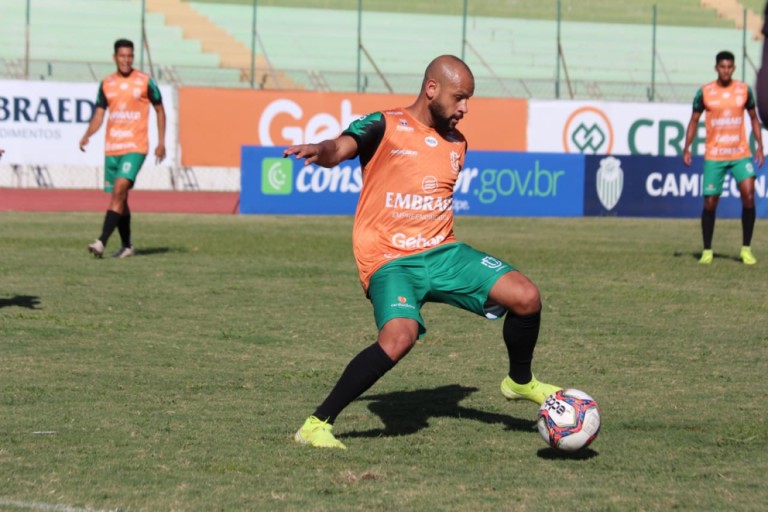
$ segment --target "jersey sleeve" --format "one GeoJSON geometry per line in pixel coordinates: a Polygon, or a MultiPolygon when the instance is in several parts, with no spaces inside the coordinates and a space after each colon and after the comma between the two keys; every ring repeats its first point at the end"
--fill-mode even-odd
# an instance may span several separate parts
{"type": "Polygon", "coordinates": [[[356,140],[358,147],[358,155],[363,168],[373,156],[382,140],[385,132],[386,122],[384,116],[381,112],[374,112],[352,122],[347,129],[342,132],[342,135],[348,135],[356,140]]]}
{"type": "Polygon", "coordinates": [[[150,78],[148,82],[148,98],[152,105],[162,104],[162,98],[159,87],[157,85],[154,79],[150,78]]]}
{"type": "Polygon", "coordinates": [[[693,107],[693,111],[701,113],[704,112],[705,109],[703,97],[703,89],[699,88],[694,98],[692,106],[693,107]]]}
{"type": "Polygon", "coordinates": [[[747,110],[751,110],[756,108],[756,101],[751,86],[747,86],[748,90],[747,100],[745,105],[745,109],[747,110]]]}
{"type": "Polygon", "coordinates": [[[108,105],[105,93],[103,87],[103,81],[100,83],[95,104],[95,106],[100,108],[107,109],[108,105]]]}

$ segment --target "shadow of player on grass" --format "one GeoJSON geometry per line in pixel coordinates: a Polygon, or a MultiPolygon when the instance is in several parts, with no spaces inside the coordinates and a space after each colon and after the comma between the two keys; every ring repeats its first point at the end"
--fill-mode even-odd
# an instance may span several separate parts
{"type": "MultiPolygon", "coordinates": [[[[702,255],[702,251],[693,252],[689,253],[681,251],[675,251],[673,255],[675,257],[689,256],[693,259],[698,261],[702,255]]],[[[714,259],[719,259],[730,260],[735,261],[741,263],[742,260],[737,256],[720,253],[714,253],[713,255],[714,259]]]]}
{"type": "Polygon", "coordinates": [[[0,308],[10,307],[13,306],[35,310],[40,309],[40,300],[38,296],[17,295],[9,298],[0,298],[0,308]]]}
{"type": "Polygon", "coordinates": [[[479,389],[455,384],[431,389],[395,392],[361,397],[357,400],[369,401],[368,407],[370,411],[378,416],[384,424],[384,428],[339,434],[338,437],[346,438],[399,436],[413,434],[429,426],[429,419],[439,417],[460,418],[478,421],[489,424],[501,424],[507,430],[532,431],[535,427],[535,421],[517,418],[504,414],[492,413],[460,406],[459,402],[479,389]]]}

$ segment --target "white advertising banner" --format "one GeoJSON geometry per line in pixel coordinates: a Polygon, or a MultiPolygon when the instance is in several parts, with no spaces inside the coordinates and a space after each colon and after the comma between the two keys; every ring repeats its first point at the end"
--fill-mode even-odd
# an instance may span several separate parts
{"type": "MultiPolygon", "coordinates": [[[[85,152],[80,151],[79,142],[84,134],[94,110],[99,83],[76,83],[33,81],[0,80],[0,148],[6,149],[1,163],[7,164],[57,166],[104,166],[104,138],[106,119],[99,131],[91,137],[85,152]]],[[[164,165],[176,165],[177,117],[173,88],[161,84],[160,88],[167,119],[165,140],[167,153],[164,165]]],[[[150,152],[145,165],[154,165],[153,153],[157,143],[157,125],[154,109],[150,107],[150,152]]]]}
{"type": "MultiPolygon", "coordinates": [[[[527,146],[529,152],[541,152],[628,155],[681,156],[685,140],[685,134],[692,112],[693,90],[690,104],[630,103],[563,101],[529,101],[529,118],[527,146]]],[[[702,115],[697,136],[694,140],[692,150],[694,155],[703,155],[705,132],[702,115]]],[[[745,123],[747,134],[751,134],[751,125],[745,113],[745,123]]]]}

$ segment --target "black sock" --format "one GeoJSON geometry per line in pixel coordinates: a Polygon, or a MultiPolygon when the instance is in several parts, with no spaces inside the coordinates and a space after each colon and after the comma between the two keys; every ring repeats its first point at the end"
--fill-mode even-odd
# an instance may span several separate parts
{"type": "Polygon", "coordinates": [[[535,346],[537,342],[541,320],[541,315],[540,311],[530,315],[520,316],[508,312],[504,320],[503,335],[509,357],[509,377],[518,384],[524,384],[530,382],[532,378],[531,365],[535,346]]]}
{"type": "Polygon", "coordinates": [[[113,210],[108,210],[106,214],[104,219],[102,233],[99,239],[106,247],[108,240],[115,229],[120,219],[121,215],[113,210]]]}
{"type": "Polygon", "coordinates": [[[701,216],[701,222],[704,250],[711,250],[716,217],[716,211],[704,209],[701,216]]]}
{"type": "Polygon", "coordinates": [[[125,211],[121,217],[118,223],[117,228],[118,229],[122,244],[122,247],[132,247],[131,236],[131,214],[130,210],[126,207],[125,211]]]}
{"type": "Polygon", "coordinates": [[[363,350],[350,361],[333,389],[326,399],[313,414],[319,419],[333,423],[343,409],[367,390],[380,378],[396,364],[393,362],[377,342],[363,350]]]}
{"type": "Polygon", "coordinates": [[[743,208],[742,213],[742,222],[743,244],[745,246],[750,246],[754,228],[756,216],[756,211],[754,207],[750,208],[743,208]]]}

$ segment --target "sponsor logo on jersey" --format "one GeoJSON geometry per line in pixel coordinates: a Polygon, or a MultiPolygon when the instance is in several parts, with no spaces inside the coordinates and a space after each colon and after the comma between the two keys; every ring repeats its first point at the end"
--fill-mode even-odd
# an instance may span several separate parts
{"type": "Polygon", "coordinates": [[[394,246],[403,249],[423,249],[438,246],[445,238],[442,234],[431,238],[426,238],[420,233],[414,236],[409,236],[403,233],[397,233],[392,236],[392,242],[394,246]]]}
{"type": "Polygon", "coordinates": [[[385,200],[385,208],[416,211],[447,211],[452,208],[453,197],[445,197],[425,196],[418,194],[406,194],[391,192],[387,192],[385,200]]]}
{"type": "Polygon", "coordinates": [[[396,127],[396,131],[414,132],[414,128],[409,125],[407,120],[405,119],[400,119],[398,124],[396,127]]]}
{"type": "Polygon", "coordinates": [[[436,138],[432,136],[429,136],[425,138],[425,143],[430,147],[435,147],[439,144],[436,138]]]}
{"type": "Polygon", "coordinates": [[[396,300],[399,302],[393,303],[389,306],[395,308],[416,309],[414,305],[408,303],[408,299],[404,296],[398,296],[396,300]]]}
{"type": "Polygon", "coordinates": [[[434,176],[425,176],[422,181],[422,190],[427,194],[433,194],[437,189],[439,184],[438,179],[434,176]]]}

